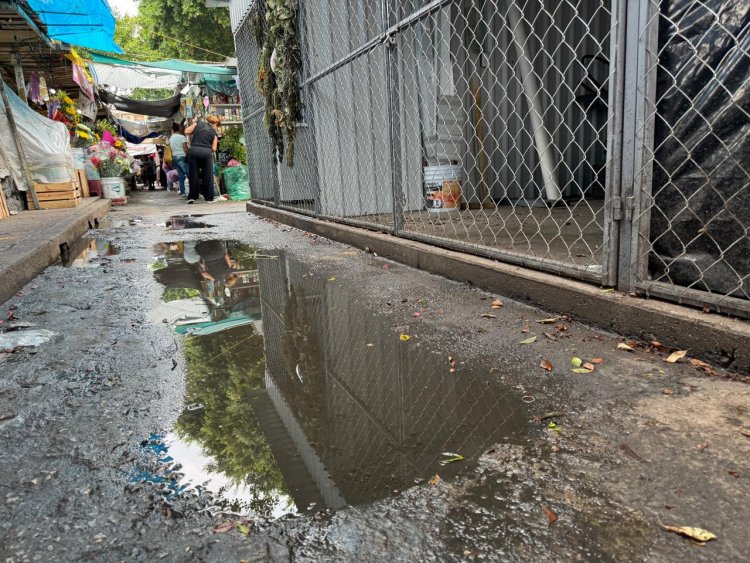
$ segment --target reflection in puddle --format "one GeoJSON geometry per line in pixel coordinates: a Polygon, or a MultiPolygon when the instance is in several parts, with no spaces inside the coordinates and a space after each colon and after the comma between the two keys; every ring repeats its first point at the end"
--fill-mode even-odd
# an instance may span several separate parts
{"type": "Polygon", "coordinates": [[[205,241],[197,243],[178,242],[156,245],[155,258],[159,265],[154,274],[165,287],[162,304],[153,314],[153,321],[170,323],[178,333],[187,335],[183,346],[187,370],[186,405],[204,405],[182,413],[173,430],[182,453],[174,456],[193,483],[201,480],[189,473],[209,472],[216,481],[236,488],[232,499],[256,514],[277,515],[279,507],[294,504],[299,512],[369,502],[399,492],[436,474],[449,478],[470,465],[492,444],[522,431],[521,398],[481,376],[489,371],[468,363],[452,374],[445,350],[425,336],[404,343],[388,321],[366,309],[367,290],[310,273],[305,264],[281,254],[265,255],[248,246],[237,242],[205,241]],[[460,453],[465,460],[440,466],[444,451],[460,453]]]}
{"type": "Polygon", "coordinates": [[[101,266],[100,258],[111,256],[119,254],[119,249],[109,241],[105,239],[89,237],[83,237],[74,244],[70,250],[61,254],[61,263],[65,267],[97,268],[101,266]]]}
{"type": "Polygon", "coordinates": [[[172,230],[197,229],[213,227],[215,225],[210,225],[202,221],[196,220],[196,217],[202,217],[202,215],[176,215],[170,217],[166,222],[167,227],[172,230]]]}

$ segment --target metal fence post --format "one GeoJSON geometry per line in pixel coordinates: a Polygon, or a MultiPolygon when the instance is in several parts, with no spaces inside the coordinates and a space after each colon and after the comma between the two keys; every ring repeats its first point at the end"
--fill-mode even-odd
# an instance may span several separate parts
{"type": "Polygon", "coordinates": [[[637,281],[647,275],[648,252],[641,252],[640,245],[649,244],[649,229],[652,157],[654,133],[658,32],[658,9],[651,0],[629,0],[627,4],[625,54],[625,86],[623,110],[622,177],[621,209],[622,217],[619,232],[618,275],[617,286],[622,291],[634,291],[637,281]]]}
{"type": "MultiPolygon", "coordinates": [[[[401,187],[402,178],[401,161],[401,147],[400,114],[401,108],[399,102],[398,81],[398,58],[399,52],[397,39],[393,34],[386,38],[386,104],[389,122],[388,133],[390,150],[391,170],[391,179],[393,215],[393,231],[396,235],[403,230],[403,191],[401,187]]],[[[391,16],[390,4],[388,0],[382,0],[381,5],[384,30],[390,28],[391,16]]]]}

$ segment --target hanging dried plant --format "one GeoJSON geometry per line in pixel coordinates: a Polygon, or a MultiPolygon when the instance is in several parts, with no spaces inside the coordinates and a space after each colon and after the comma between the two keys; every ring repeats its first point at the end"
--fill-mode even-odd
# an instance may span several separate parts
{"type": "Polygon", "coordinates": [[[274,162],[281,162],[285,156],[289,167],[294,165],[294,146],[298,123],[302,118],[302,105],[299,81],[302,70],[302,58],[296,27],[298,9],[297,0],[259,0],[255,5],[251,24],[260,53],[256,83],[259,91],[265,97],[265,109],[264,124],[270,136],[274,162]]]}

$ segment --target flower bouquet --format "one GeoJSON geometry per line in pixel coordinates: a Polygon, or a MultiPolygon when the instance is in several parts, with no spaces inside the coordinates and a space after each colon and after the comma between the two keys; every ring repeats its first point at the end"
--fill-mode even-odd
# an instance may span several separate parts
{"type": "Polygon", "coordinates": [[[132,168],[131,161],[127,154],[111,145],[107,141],[102,141],[89,149],[90,153],[89,159],[91,163],[96,169],[102,178],[113,178],[125,176],[132,173],[132,168]]]}

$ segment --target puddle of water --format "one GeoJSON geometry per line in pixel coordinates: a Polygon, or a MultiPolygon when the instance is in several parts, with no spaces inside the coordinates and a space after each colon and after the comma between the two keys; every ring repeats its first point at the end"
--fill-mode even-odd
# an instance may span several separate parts
{"type": "Polygon", "coordinates": [[[215,226],[196,219],[197,217],[201,217],[204,215],[176,215],[170,217],[166,222],[166,226],[171,230],[198,229],[214,227],[215,226]]]}
{"type": "Polygon", "coordinates": [[[140,217],[136,217],[129,219],[118,219],[108,216],[99,221],[98,228],[122,228],[130,226],[134,226],[142,223],[143,219],[140,217]]]}
{"type": "Polygon", "coordinates": [[[97,268],[103,266],[99,259],[119,254],[119,249],[108,240],[100,238],[88,237],[83,237],[76,242],[70,250],[61,254],[61,262],[64,267],[97,268]]]}
{"type": "Polygon", "coordinates": [[[206,472],[218,483],[235,487],[233,499],[257,514],[278,514],[279,507],[293,504],[298,512],[365,503],[397,493],[438,473],[444,480],[471,466],[489,445],[522,433],[527,424],[521,396],[486,378],[487,366],[463,364],[452,374],[446,350],[424,333],[403,342],[388,321],[366,308],[367,289],[311,273],[305,264],[278,253],[267,255],[239,242],[211,241],[197,243],[178,242],[156,245],[155,260],[161,266],[153,274],[165,287],[162,305],[151,314],[155,322],[168,322],[183,336],[187,384],[186,409],[177,421],[170,442],[188,480],[200,481],[206,472]],[[443,465],[447,452],[461,455],[465,459],[443,465]]]}

